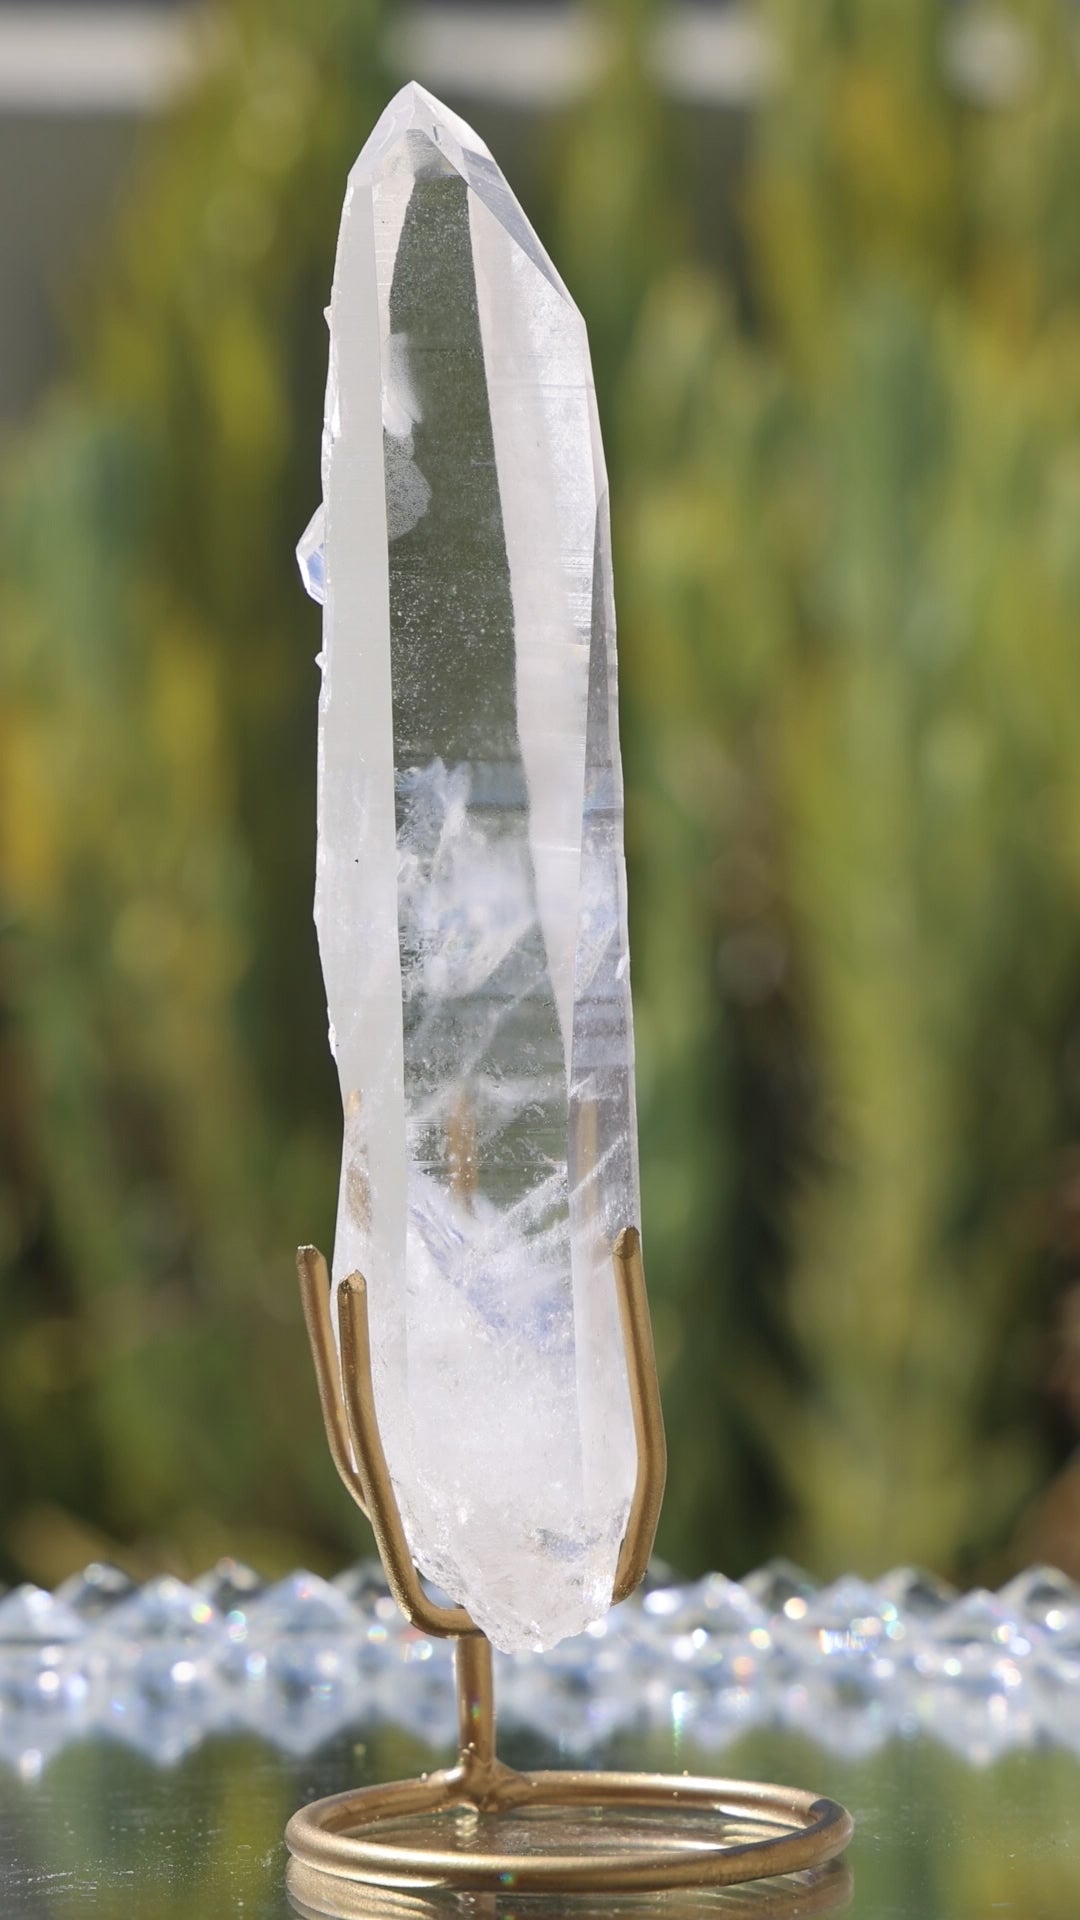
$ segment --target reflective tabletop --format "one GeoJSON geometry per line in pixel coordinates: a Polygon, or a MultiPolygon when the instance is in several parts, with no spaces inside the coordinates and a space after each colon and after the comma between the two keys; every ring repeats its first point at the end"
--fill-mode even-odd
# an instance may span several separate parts
{"type": "MultiPolygon", "coordinates": [[[[283,1723],[265,1738],[223,1731],[184,1753],[143,1755],[137,1745],[97,1734],[0,1770],[0,1911],[6,1920],[222,1920],[282,1920],[319,1909],[291,1900],[285,1882],[284,1824],[297,1806],[345,1787],[419,1773],[449,1758],[387,1723],[338,1727],[300,1758],[283,1708],[283,1723]]],[[[879,1740],[865,1703],[854,1701],[847,1730],[827,1748],[791,1729],[757,1728],[707,1751],[672,1725],[626,1733],[589,1752],[590,1765],[769,1779],[811,1789],[844,1802],[856,1819],[856,1835],[843,1868],[794,1886],[758,1887],[751,1895],[639,1896],[636,1910],[776,1913],[845,1912],[864,1920],[1068,1920],[1080,1914],[1080,1756],[1062,1746],[1013,1747],[996,1756],[989,1737],[980,1763],[972,1761],[969,1728],[950,1750],[947,1728],[879,1740]]],[[[613,1912],[632,1903],[450,1898],[360,1894],[348,1910],[357,1913],[441,1913],[613,1912]]],[[[521,1767],[568,1764],[558,1745],[510,1728],[499,1744],[505,1759],[521,1767]]]]}

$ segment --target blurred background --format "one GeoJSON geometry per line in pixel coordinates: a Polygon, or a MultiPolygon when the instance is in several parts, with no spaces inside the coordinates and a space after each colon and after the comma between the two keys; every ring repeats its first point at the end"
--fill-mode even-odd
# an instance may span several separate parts
{"type": "Polygon", "coordinates": [[[491,145],[588,317],[611,467],[619,609],[646,1250],[673,1458],[660,1547],[688,1573],[790,1552],[823,1577],[915,1560],[961,1580],[995,1580],[1038,1557],[1080,1574],[1080,13],[1062,0],[982,8],[927,0],[826,0],[776,5],[335,0],[0,4],[0,1575],[53,1583],[92,1556],[192,1573],[228,1549],[275,1571],[354,1558],[364,1531],[336,1482],[323,1441],[291,1264],[297,1241],[331,1242],[341,1120],[312,925],[317,611],[303,598],[291,551],[318,498],[326,303],[345,172],[392,88],[415,76],[465,114],[491,145]]]}

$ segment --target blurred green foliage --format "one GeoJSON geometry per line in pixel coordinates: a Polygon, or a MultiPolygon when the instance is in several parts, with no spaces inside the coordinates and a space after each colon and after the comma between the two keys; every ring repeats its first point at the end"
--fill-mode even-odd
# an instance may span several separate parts
{"type": "MultiPolygon", "coordinates": [[[[1011,97],[991,109],[948,81],[945,0],[784,0],[764,9],[777,72],[753,118],[675,109],[650,81],[651,7],[597,2],[615,57],[590,96],[556,120],[518,126],[464,103],[504,160],[589,319],[608,434],[617,553],[647,1253],[671,1434],[672,1476],[661,1544],[683,1564],[742,1568],[782,1544],[825,1573],[921,1558],[955,1574],[999,1567],[1034,1541],[1065,1563],[1080,1550],[1065,1530],[1017,1530],[1072,1439],[1047,1390],[1055,1317],[1075,1270],[1080,1063],[1080,85],[1067,8],[1017,1],[1011,97]]],[[[141,1566],[203,1564],[226,1544],[268,1564],[340,1560],[357,1533],[325,1454],[289,1267],[297,1239],[330,1241],[340,1122],[311,924],[317,617],[301,598],[290,551],[317,498],[326,294],[345,171],[390,88],[378,0],[219,0],[205,76],[194,99],[149,134],[114,245],[75,308],[71,373],[7,464],[0,599],[0,1548],[7,1563],[51,1580],[97,1548],[141,1566]]]]}

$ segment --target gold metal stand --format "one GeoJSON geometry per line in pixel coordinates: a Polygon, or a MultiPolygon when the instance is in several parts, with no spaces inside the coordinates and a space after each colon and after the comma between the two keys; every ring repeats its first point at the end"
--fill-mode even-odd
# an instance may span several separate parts
{"type": "MultiPolygon", "coordinates": [[[[318,1801],[292,1816],[285,1834],[292,1856],[289,1888],[304,1902],[326,1878],[384,1888],[453,1890],[481,1893],[633,1894],[668,1889],[719,1887],[816,1868],[843,1851],[854,1829],[849,1815],[838,1803],[790,1788],[683,1776],[587,1771],[518,1772],[496,1759],[491,1647],[464,1608],[439,1606],[426,1595],[411,1557],[385,1458],[375,1412],[365,1282],[355,1274],[339,1286],[340,1362],[333,1335],[327,1263],[314,1248],[298,1252],[300,1284],[330,1450],[339,1474],[372,1526],[391,1590],[411,1624],[429,1634],[454,1639],[460,1753],[455,1766],[414,1780],[356,1790],[318,1801]]],[[[652,1548],[667,1469],[663,1424],[638,1232],[628,1227],[615,1244],[613,1261],[628,1369],[638,1461],[636,1483],[614,1583],[613,1601],[623,1600],[641,1582],[652,1548]]]]}

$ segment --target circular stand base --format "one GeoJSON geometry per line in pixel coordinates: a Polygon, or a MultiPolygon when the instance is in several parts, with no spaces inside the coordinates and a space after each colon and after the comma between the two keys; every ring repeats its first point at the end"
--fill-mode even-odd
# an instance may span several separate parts
{"type": "Polygon", "coordinates": [[[289,1889],[314,1913],[344,1910],[312,1901],[336,1881],[403,1890],[451,1889],[477,1893],[614,1895],[722,1887],[819,1868],[844,1850],[854,1829],[849,1814],[835,1801],[785,1787],[684,1776],[582,1771],[518,1773],[495,1761],[480,1774],[459,1768],[410,1781],[363,1789],[319,1800],[293,1816],[285,1834],[293,1859],[289,1889]]]}

